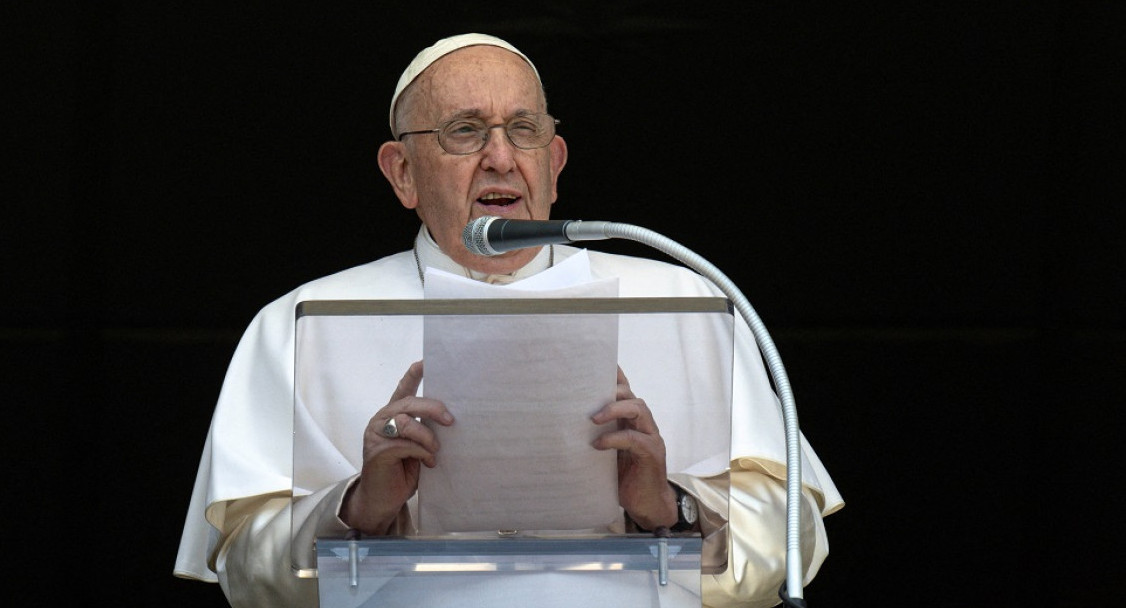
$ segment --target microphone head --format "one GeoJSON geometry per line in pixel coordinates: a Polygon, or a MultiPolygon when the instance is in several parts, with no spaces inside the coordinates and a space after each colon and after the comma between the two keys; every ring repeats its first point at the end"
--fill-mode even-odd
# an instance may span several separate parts
{"type": "Polygon", "coordinates": [[[487,235],[488,226],[494,221],[501,218],[493,216],[482,216],[470,222],[463,230],[462,240],[465,247],[472,253],[483,256],[494,256],[500,253],[489,246],[487,235]]]}

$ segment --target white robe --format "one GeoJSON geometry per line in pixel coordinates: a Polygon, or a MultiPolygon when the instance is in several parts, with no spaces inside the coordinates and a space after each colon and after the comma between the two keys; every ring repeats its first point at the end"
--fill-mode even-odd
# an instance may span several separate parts
{"type": "MultiPolygon", "coordinates": [[[[321,534],[343,533],[344,526],[335,515],[348,479],[301,500],[291,514],[293,409],[295,309],[299,302],[313,300],[422,299],[423,293],[414,254],[406,251],[307,283],[263,308],[249,325],[231,361],[206,440],[174,570],[175,576],[220,582],[233,605],[299,605],[316,586],[291,575],[289,565],[289,518],[312,521],[301,543],[321,534]]],[[[728,568],[724,574],[703,577],[705,605],[773,605],[785,570],[785,436],[782,415],[752,334],[741,318],[736,325],[732,403],[728,568]]],[[[621,297],[712,297],[724,294],[691,270],[662,262],[589,251],[591,274],[596,278],[618,277],[621,297]]],[[[829,550],[821,518],[843,507],[843,501],[826,470],[803,437],[803,490],[807,502],[803,514],[803,556],[806,562],[806,582],[812,579],[829,550]]],[[[696,496],[706,511],[727,512],[728,484],[675,473],[670,478],[696,496]]],[[[460,272],[460,268],[440,253],[422,229],[415,243],[422,265],[460,272]]],[[[516,274],[531,274],[547,266],[548,248],[544,248],[533,262],[516,274]]],[[[553,254],[562,260],[579,251],[573,247],[556,246],[553,254]]],[[[662,435],[675,440],[675,429],[662,428],[662,435]]],[[[636,394],[645,399],[644,389],[633,385],[636,394]]]]}

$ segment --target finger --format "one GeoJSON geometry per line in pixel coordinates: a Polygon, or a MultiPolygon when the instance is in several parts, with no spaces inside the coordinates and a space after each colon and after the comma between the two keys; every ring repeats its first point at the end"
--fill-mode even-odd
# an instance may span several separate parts
{"type": "Polygon", "coordinates": [[[397,414],[393,417],[399,434],[394,439],[403,439],[415,442],[431,453],[436,453],[440,447],[439,442],[433,431],[419,418],[414,417],[408,414],[397,414]]]}
{"type": "Polygon", "coordinates": [[[421,460],[429,466],[434,466],[434,457],[440,447],[438,439],[431,429],[423,422],[406,414],[396,414],[393,418],[397,432],[397,436],[388,436],[386,432],[387,418],[373,417],[364,431],[364,462],[373,459],[382,466],[388,466],[403,459],[416,458],[421,460]]]}
{"type": "Polygon", "coordinates": [[[405,374],[400,380],[388,403],[394,402],[407,397],[416,395],[423,376],[423,362],[420,360],[411,364],[405,374]]]}
{"type": "Polygon", "coordinates": [[[375,414],[372,419],[378,419],[385,422],[395,416],[402,414],[418,419],[431,420],[445,426],[449,426],[454,422],[454,418],[443,403],[434,399],[411,396],[390,403],[375,414]]]}
{"type": "Polygon", "coordinates": [[[400,413],[389,415],[377,415],[372,418],[365,429],[365,446],[381,451],[386,451],[379,446],[397,442],[408,442],[417,444],[429,453],[434,453],[440,448],[436,435],[420,419],[407,414],[400,413]]]}
{"type": "Polygon", "coordinates": [[[635,396],[631,389],[629,382],[620,366],[617,369],[617,375],[616,398],[618,401],[635,398],[635,396]]]}
{"type": "Polygon", "coordinates": [[[412,459],[420,462],[429,468],[433,468],[436,464],[436,454],[417,442],[400,438],[393,439],[384,438],[365,456],[370,456],[365,459],[365,471],[369,466],[374,466],[381,470],[390,467],[410,466],[412,459]]]}
{"type": "Polygon", "coordinates": [[[602,434],[591,443],[594,448],[600,450],[616,449],[620,452],[629,452],[635,459],[644,460],[663,461],[664,455],[664,444],[659,435],[650,435],[631,429],[622,429],[602,434]]]}
{"type": "Polygon", "coordinates": [[[629,427],[647,434],[659,434],[659,430],[652,414],[644,400],[635,398],[626,400],[616,401],[606,405],[598,412],[592,416],[592,421],[596,424],[603,424],[615,420],[623,422],[629,427]]]}

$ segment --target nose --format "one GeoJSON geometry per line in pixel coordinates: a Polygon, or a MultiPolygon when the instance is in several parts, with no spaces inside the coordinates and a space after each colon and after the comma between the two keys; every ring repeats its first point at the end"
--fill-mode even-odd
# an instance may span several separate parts
{"type": "Polygon", "coordinates": [[[509,139],[505,130],[506,124],[489,126],[489,136],[482,150],[481,168],[503,173],[511,171],[515,168],[515,152],[516,148],[509,139]],[[494,131],[500,129],[499,133],[494,131]]]}

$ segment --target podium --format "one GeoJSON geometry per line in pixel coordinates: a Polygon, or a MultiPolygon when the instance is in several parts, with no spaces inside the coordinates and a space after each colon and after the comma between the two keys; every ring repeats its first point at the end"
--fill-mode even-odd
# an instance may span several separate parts
{"type": "Polygon", "coordinates": [[[585,538],[406,539],[384,538],[367,540],[317,539],[318,586],[321,606],[371,607],[384,606],[510,606],[616,608],[631,606],[700,607],[700,536],[678,535],[667,539],[639,534],[585,538]]]}
{"type": "MultiPolygon", "coordinates": [[[[298,304],[294,370],[293,501],[358,474],[362,464],[362,433],[373,414],[384,406],[411,362],[425,359],[424,334],[438,326],[499,327],[515,324],[610,327],[617,334],[612,358],[628,377],[633,392],[649,406],[665,440],[667,469],[673,483],[679,474],[726,480],[730,456],[734,308],[726,298],[620,298],[331,301],[306,301],[298,304]]],[[[535,605],[540,606],[641,606],[700,607],[701,572],[718,573],[726,564],[705,564],[702,555],[725,555],[726,530],[703,539],[699,534],[628,533],[619,507],[613,518],[570,529],[515,529],[501,521],[478,529],[435,530],[426,502],[434,497],[421,489],[408,503],[417,532],[402,537],[317,537],[313,543],[293,542],[292,565],[297,576],[317,578],[322,607],[535,605]]],[[[549,364],[575,351],[557,342],[531,348],[549,364]]],[[[474,509],[475,501],[489,499],[487,490],[452,508],[474,509]]],[[[720,520],[727,521],[727,506],[713,503],[709,508],[720,520]]],[[[544,486],[559,492],[554,475],[545,477],[544,486]]],[[[616,476],[601,480],[616,495],[616,476]]],[[[484,358],[496,344],[482,344],[484,358]]],[[[582,331],[562,332],[581,340],[582,331]]],[[[522,465],[525,458],[512,458],[513,466],[522,465]]]]}

